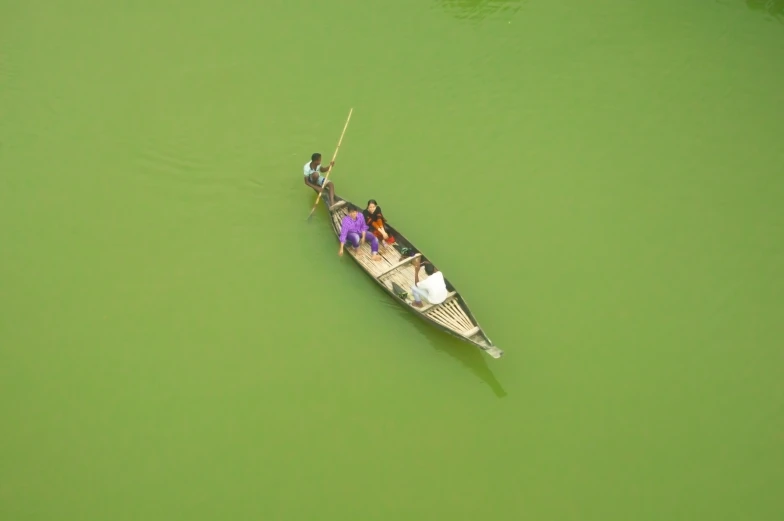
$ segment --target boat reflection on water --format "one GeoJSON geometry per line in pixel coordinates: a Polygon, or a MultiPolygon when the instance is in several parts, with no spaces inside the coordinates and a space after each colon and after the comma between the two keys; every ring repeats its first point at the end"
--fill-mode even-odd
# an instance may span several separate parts
{"type": "Polygon", "coordinates": [[[480,21],[491,16],[503,13],[511,16],[521,9],[528,0],[436,0],[437,4],[449,14],[459,19],[480,21]]]}
{"type": "Polygon", "coordinates": [[[436,351],[443,352],[459,362],[484,383],[488,385],[494,394],[499,398],[506,397],[507,393],[488,365],[488,357],[472,346],[442,331],[435,329],[420,318],[413,315],[395,302],[390,302],[388,296],[379,288],[379,302],[400,315],[404,319],[418,329],[436,351]]]}

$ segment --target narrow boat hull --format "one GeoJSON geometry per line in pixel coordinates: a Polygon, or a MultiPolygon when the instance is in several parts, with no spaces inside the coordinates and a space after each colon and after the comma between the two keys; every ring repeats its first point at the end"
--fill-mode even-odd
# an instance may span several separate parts
{"type": "MultiPolygon", "coordinates": [[[[355,253],[354,248],[347,245],[344,250],[345,254],[353,258],[355,262],[389,294],[402,305],[439,329],[479,348],[494,358],[500,358],[504,352],[496,347],[475,319],[465,300],[445,277],[449,297],[442,303],[435,305],[426,304],[421,308],[412,305],[413,301],[399,296],[395,291],[401,289],[409,294],[414,282],[413,258],[428,259],[396,229],[387,223],[386,228],[390,236],[396,239],[395,245],[390,245],[385,248],[380,244],[381,261],[375,261],[370,258],[370,244],[365,244],[355,253]],[[395,246],[409,249],[404,256],[395,246]]],[[[336,208],[330,209],[328,201],[322,198],[328,210],[333,230],[337,238],[340,234],[341,222],[347,212],[348,201],[336,196],[336,208]]],[[[420,277],[426,277],[424,270],[420,270],[420,277]]]]}

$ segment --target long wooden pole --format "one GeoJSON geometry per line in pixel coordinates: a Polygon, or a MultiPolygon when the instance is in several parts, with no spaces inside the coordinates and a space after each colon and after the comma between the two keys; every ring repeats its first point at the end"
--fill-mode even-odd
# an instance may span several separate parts
{"type": "MultiPolygon", "coordinates": [[[[315,203],[307,219],[310,220],[319,202],[326,187],[329,176],[333,170],[331,165],[326,175],[320,191],[319,192],[315,203]]],[[[343,130],[340,137],[337,147],[333,156],[331,164],[335,161],[337,155],[352,114],[353,112],[353,108],[351,108],[346,122],[343,130]]]]}

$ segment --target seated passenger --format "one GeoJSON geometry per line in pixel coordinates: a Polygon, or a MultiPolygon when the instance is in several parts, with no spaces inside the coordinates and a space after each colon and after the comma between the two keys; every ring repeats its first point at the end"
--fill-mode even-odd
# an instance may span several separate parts
{"type": "Polygon", "coordinates": [[[429,262],[420,263],[418,258],[414,261],[415,273],[415,285],[411,287],[411,293],[415,301],[411,304],[416,307],[423,307],[423,300],[432,305],[443,303],[446,298],[448,293],[442,273],[429,262]],[[428,276],[425,280],[419,281],[419,270],[424,263],[425,265],[425,271],[428,276]]]}
{"type": "Polygon", "coordinates": [[[366,240],[370,241],[371,249],[372,259],[376,261],[380,261],[381,257],[378,253],[378,239],[370,232],[368,227],[363,218],[358,215],[358,208],[351,204],[348,208],[348,215],[344,216],[341,225],[341,232],[339,238],[340,242],[339,255],[342,256],[344,251],[344,245],[347,239],[351,242],[357,253],[359,253],[359,248],[366,240]]]}
{"type": "Polygon", "coordinates": [[[371,227],[375,236],[380,240],[384,240],[384,244],[393,244],[395,241],[394,237],[389,236],[385,228],[386,220],[383,215],[380,206],[378,206],[376,200],[372,199],[368,201],[367,208],[363,212],[363,216],[367,225],[371,227]]]}

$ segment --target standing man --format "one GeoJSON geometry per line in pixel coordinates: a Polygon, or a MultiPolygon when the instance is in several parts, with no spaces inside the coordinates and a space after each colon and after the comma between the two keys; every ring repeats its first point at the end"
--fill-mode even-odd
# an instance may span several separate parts
{"type": "MultiPolygon", "coordinates": [[[[310,161],[304,165],[304,181],[306,185],[317,191],[321,191],[325,181],[325,177],[320,173],[325,173],[329,171],[334,164],[334,160],[327,167],[321,166],[321,153],[313,153],[310,161]]],[[[325,188],[328,193],[330,207],[334,206],[334,186],[331,181],[327,181],[325,188]]]]}

